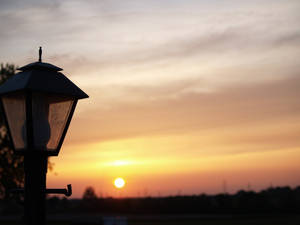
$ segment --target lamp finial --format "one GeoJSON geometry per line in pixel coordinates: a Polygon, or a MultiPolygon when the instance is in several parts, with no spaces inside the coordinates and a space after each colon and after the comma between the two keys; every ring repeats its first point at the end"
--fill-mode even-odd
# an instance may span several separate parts
{"type": "Polygon", "coordinates": [[[42,62],[42,47],[40,45],[39,50],[39,62],[42,62]]]}

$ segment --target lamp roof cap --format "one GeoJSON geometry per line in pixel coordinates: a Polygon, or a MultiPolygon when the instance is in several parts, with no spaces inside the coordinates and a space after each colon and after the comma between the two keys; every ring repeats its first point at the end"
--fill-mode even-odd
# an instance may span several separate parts
{"type": "Polygon", "coordinates": [[[17,69],[22,71],[35,70],[41,70],[52,71],[59,72],[57,71],[62,71],[63,69],[52,64],[48,63],[40,62],[39,61],[37,62],[31,63],[17,69]]]}
{"type": "Polygon", "coordinates": [[[9,78],[4,84],[0,85],[0,95],[6,94],[18,91],[33,91],[44,92],[63,95],[73,97],[79,99],[88,98],[88,95],[85,93],[64,75],[60,72],[61,68],[60,68],[48,63],[36,62],[27,65],[18,69],[22,71],[9,78]]]}

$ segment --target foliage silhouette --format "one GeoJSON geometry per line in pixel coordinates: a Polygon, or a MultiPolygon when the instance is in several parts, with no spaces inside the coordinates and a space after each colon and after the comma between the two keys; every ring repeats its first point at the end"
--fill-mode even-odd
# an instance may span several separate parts
{"type": "MultiPolygon", "coordinates": [[[[14,154],[13,149],[11,145],[11,142],[7,133],[7,128],[6,128],[2,111],[0,111],[0,199],[8,199],[13,198],[17,200],[21,200],[22,196],[21,195],[13,194],[9,192],[10,189],[19,188],[24,186],[24,157],[19,155],[14,154]]],[[[6,81],[9,78],[15,75],[17,67],[13,64],[0,64],[0,85],[6,81]]],[[[48,161],[48,170],[52,172],[54,164],[48,161]]]]}
{"type": "MultiPolygon", "coordinates": [[[[0,199],[7,199],[13,196],[9,193],[9,189],[16,188],[22,186],[24,183],[23,157],[15,155],[12,149],[11,143],[8,136],[6,127],[4,122],[3,113],[4,112],[0,111],[0,199]]],[[[4,82],[9,78],[15,74],[16,70],[16,66],[12,64],[5,64],[7,65],[0,64],[0,85],[4,82]]]]}
{"type": "Polygon", "coordinates": [[[79,208],[82,208],[86,210],[87,211],[91,212],[95,212],[98,210],[94,207],[97,203],[98,205],[98,198],[96,194],[95,189],[91,186],[90,186],[86,188],[83,194],[82,200],[79,208]]]}
{"type": "Polygon", "coordinates": [[[93,187],[89,186],[91,187],[87,187],[84,192],[83,196],[83,200],[90,200],[97,199],[97,196],[93,187]]]}

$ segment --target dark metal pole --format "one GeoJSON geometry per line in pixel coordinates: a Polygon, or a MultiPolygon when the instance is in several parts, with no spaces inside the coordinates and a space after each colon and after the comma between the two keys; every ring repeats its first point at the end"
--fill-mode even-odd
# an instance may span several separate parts
{"type": "Polygon", "coordinates": [[[46,184],[47,162],[47,156],[38,153],[33,151],[33,154],[29,154],[24,157],[25,181],[25,190],[24,194],[25,198],[25,225],[45,225],[45,208],[46,184]]]}

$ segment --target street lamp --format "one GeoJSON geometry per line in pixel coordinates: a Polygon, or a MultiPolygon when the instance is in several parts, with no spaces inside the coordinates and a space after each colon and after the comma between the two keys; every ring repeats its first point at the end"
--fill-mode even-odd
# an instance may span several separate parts
{"type": "Polygon", "coordinates": [[[89,97],[85,93],[60,72],[62,69],[51,64],[42,62],[41,58],[42,54],[42,50],[40,46],[39,55],[39,61],[27,65],[19,68],[20,72],[9,79],[0,87],[0,102],[5,119],[9,134],[15,153],[24,155],[25,182],[24,189],[18,192],[24,192],[25,198],[25,219],[27,225],[43,225],[45,221],[45,193],[64,193],[67,195],[71,195],[71,185],[67,186],[69,191],[61,189],[46,189],[46,179],[48,156],[58,156],[61,147],[71,120],[78,100],[89,97]]]}

